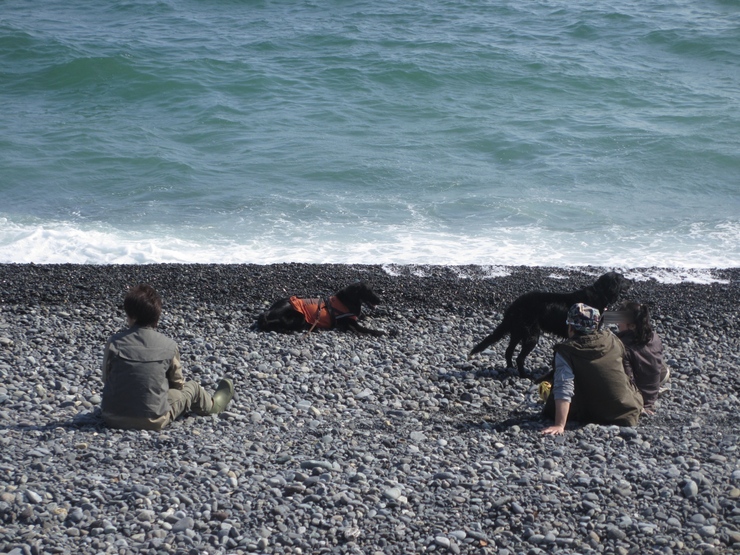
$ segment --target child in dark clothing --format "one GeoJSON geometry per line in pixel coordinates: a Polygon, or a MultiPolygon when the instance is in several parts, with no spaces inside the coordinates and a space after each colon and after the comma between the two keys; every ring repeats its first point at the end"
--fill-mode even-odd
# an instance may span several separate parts
{"type": "Polygon", "coordinates": [[[161,298],[150,285],[140,284],[129,290],[124,299],[124,309],[127,315],[129,328],[112,336],[106,344],[102,368],[103,389],[102,404],[102,417],[107,424],[113,428],[160,430],[184,412],[191,411],[200,415],[216,414],[223,411],[233,396],[233,383],[227,379],[222,379],[214,395],[210,395],[197,382],[184,380],[177,343],[155,330],[161,314],[161,298]]]}
{"type": "Polygon", "coordinates": [[[661,385],[667,381],[669,376],[669,371],[664,359],[662,343],[658,335],[653,330],[650,324],[650,315],[648,306],[634,302],[625,302],[618,308],[619,319],[617,323],[619,331],[617,334],[627,350],[626,365],[633,376],[635,384],[642,394],[645,413],[653,414],[661,385]]]}

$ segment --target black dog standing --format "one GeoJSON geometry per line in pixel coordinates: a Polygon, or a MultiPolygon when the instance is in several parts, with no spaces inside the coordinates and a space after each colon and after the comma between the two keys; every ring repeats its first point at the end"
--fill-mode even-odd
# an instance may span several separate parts
{"type": "Polygon", "coordinates": [[[377,295],[364,283],[358,282],[341,289],[327,299],[317,298],[306,298],[294,296],[278,300],[264,313],[259,316],[253,328],[263,331],[273,331],[284,332],[306,330],[313,330],[314,328],[333,329],[369,334],[375,336],[383,336],[384,332],[367,328],[359,324],[358,319],[361,314],[363,303],[372,308],[381,303],[377,295]]]}
{"type": "Polygon", "coordinates": [[[598,309],[602,313],[607,306],[616,302],[622,294],[630,288],[632,282],[621,274],[614,272],[608,272],[599,277],[594,284],[569,293],[556,293],[537,291],[527,293],[517,298],[506,308],[502,321],[493,332],[471,350],[470,355],[478,353],[497,342],[505,336],[510,334],[510,341],[505,353],[507,367],[513,367],[512,360],[515,348],[521,343],[520,352],[516,360],[518,371],[521,377],[526,377],[524,366],[525,359],[537,345],[542,332],[551,333],[567,339],[567,330],[566,319],[569,308],[576,303],[583,303],[598,309]]]}

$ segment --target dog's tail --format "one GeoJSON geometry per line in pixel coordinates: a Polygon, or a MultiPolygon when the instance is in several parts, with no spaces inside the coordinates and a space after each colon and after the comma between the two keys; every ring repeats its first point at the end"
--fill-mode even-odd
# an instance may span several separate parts
{"type": "Polygon", "coordinates": [[[506,325],[506,321],[502,321],[492,333],[474,347],[469,354],[469,357],[480,352],[481,352],[501,339],[508,333],[508,325],[506,325]]]}

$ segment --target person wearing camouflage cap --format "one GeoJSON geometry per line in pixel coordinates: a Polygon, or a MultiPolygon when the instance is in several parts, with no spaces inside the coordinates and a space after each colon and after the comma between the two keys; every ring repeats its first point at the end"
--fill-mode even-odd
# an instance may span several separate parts
{"type": "Polygon", "coordinates": [[[544,412],[546,416],[553,417],[556,423],[543,429],[542,433],[548,435],[561,435],[568,420],[625,426],[635,426],[643,407],[643,398],[624,370],[625,348],[616,336],[609,331],[599,329],[600,311],[581,302],[569,308],[567,319],[569,339],[554,347],[554,379],[551,393],[547,400],[544,412]]]}
{"type": "Polygon", "coordinates": [[[583,303],[576,303],[569,309],[566,322],[570,326],[572,326],[577,333],[586,334],[596,331],[598,328],[601,316],[600,311],[583,303]]]}

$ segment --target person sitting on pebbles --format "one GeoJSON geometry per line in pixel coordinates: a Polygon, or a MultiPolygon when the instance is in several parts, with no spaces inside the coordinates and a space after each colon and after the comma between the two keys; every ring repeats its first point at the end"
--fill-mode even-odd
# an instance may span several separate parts
{"type": "Polygon", "coordinates": [[[619,339],[608,330],[599,330],[600,311],[581,302],[570,307],[566,320],[569,339],[555,346],[553,387],[545,405],[544,415],[555,419],[554,425],[543,428],[542,433],[548,435],[559,435],[564,433],[566,423],[569,418],[582,422],[628,426],[636,426],[643,407],[642,396],[625,371],[623,360],[626,356],[625,348],[619,339]]]}
{"type": "Polygon", "coordinates": [[[650,324],[650,314],[648,305],[633,302],[625,302],[618,309],[615,314],[618,330],[617,336],[625,346],[627,355],[625,367],[629,366],[628,372],[632,374],[637,387],[641,392],[644,404],[644,411],[648,414],[653,414],[661,386],[667,382],[670,376],[669,370],[664,358],[662,343],[658,335],[652,328],[650,324]]]}
{"type": "Polygon", "coordinates": [[[102,397],[102,418],[111,428],[160,430],[182,414],[189,411],[199,415],[210,415],[223,411],[232,398],[234,390],[233,383],[228,379],[221,380],[213,397],[194,381],[184,381],[177,343],[156,330],[161,313],[162,301],[155,289],[147,284],[139,284],[128,291],[123,301],[129,328],[111,336],[106,345],[102,365],[103,392],[102,397]]]}

